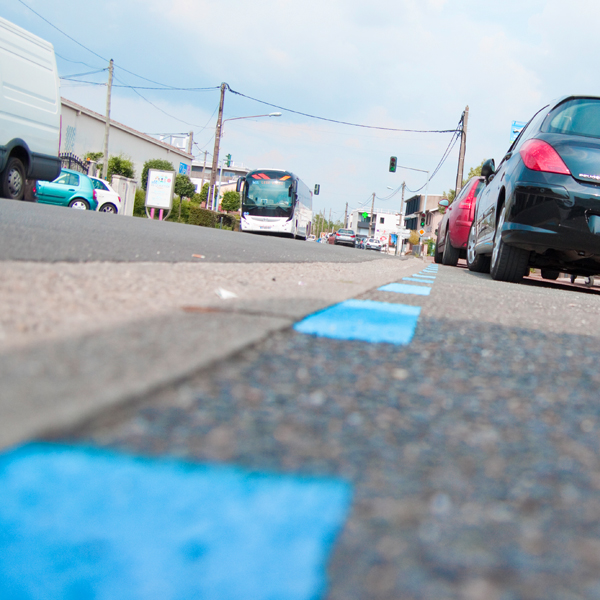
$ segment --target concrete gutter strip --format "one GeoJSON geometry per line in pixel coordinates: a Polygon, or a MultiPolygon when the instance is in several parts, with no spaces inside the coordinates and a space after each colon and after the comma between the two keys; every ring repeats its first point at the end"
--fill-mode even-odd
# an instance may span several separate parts
{"type": "Polygon", "coordinates": [[[73,426],[95,414],[189,376],[198,371],[268,337],[273,332],[288,327],[306,315],[423,269],[422,260],[384,260],[350,264],[328,263],[305,265],[278,264],[260,265],[82,263],[78,264],[1,263],[3,293],[0,299],[0,447],[6,447],[22,441],[73,426]],[[218,295],[224,290],[237,295],[227,301],[218,295]]]}

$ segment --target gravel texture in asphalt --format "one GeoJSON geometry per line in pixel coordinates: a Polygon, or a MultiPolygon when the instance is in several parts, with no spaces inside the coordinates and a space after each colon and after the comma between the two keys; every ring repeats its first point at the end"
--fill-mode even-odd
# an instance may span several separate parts
{"type": "Polygon", "coordinates": [[[600,352],[598,343],[600,296],[564,286],[533,281],[523,285],[501,284],[461,269],[441,266],[429,297],[371,291],[357,297],[423,307],[413,342],[406,346],[326,339],[284,330],[177,385],[163,389],[120,410],[114,410],[63,436],[60,440],[89,443],[140,455],[180,457],[194,461],[236,464],[263,471],[342,477],[353,485],[353,509],[330,559],[328,598],[338,600],[381,599],[534,600],[600,599],[600,461],[598,431],[600,424],[600,352]]]}

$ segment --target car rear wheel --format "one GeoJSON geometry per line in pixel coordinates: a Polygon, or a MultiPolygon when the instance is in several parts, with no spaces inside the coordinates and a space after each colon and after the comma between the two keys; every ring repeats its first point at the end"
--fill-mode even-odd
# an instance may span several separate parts
{"type": "Polygon", "coordinates": [[[115,205],[111,203],[106,203],[100,207],[99,212],[103,212],[113,214],[117,214],[118,211],[115,205]]]}
{"type": "Polygon", "coordinates": [[[516,283],[521,281],[526,271],[529,259],[530,253],[523,249],[509,246],[503,242],[501,234],[505,220],[506,212],[506,205],[503,205],[501,209],[497,224],[491,261],[490,272],[494,280],[510,282],[516,283]]]}
{"type": "Polygon", "coordinates": [[[443,252],[442,259],[442,264],[449,266],[455,266],[457,265],[460,253],[460,250],[455,248],[451,245],[448,233],[446,235],[446,241],[443,252]]]}
{"type": "Polygon", "coordinates": [[[80,198],[77,198],[70,201],[69,206],[71,208],[82,210],[89,210],[89,204],[84,200],[80,198]]]}
{"type": "Polygon", "coordinates": [[[541,269],[541,274],[542,278],[550,280],[557,280],[560,274],[560,271],[552,269],[541,269]]]}
{"type": "Polygon", "coordinates": [[[14,200],[19,200],[23,199],[25,188],[25,169],[23,164],[20,159],[13,157],[9,159],[5,168],[0,175],[0,185],[3,198],[14,200]]]}
{"type": "Polygon", "coordinates": [[[476,254],[475,250],[476,240],[475,228],[473,223],[470,229],[467,247],[467,265],[469,269],[474,272],[489,273],[490,269],[490,256],[483,254],[476,254]]]}

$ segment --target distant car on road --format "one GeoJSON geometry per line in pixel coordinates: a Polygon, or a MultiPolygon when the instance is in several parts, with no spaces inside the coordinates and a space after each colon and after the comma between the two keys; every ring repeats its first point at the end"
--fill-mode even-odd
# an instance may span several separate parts
{"type": "Polygon", "coordinates": [[[382,243],[379,239],[375,238],[368,238],[365,243],[365,249],[369,249],[379,251],[383,250],[382,249],[382,243]]]}
{"type": "Polygon", "coordinates": [[[467,263],[472,271],[489,272],[495,280],[518,282],[534,267],[539,268],[544,279],[557,279],[561,272],[588,277],[600,273],[600,97],[586,96],[566,96],[541,108],[527,124],[505,154],[497,169],[492,158],[486,161],[480,171],[488,184],[479,196],[467,248],[467,263]]]}
{"type": "Polygon", "coordinates": [[[87,175],[68,169],[62,169],[61,174],[53,182],[38,181],[38,185],[37,194],[39,203],[52,204],[84,210],[96,210],[98,205],[94,195],[94,188],[90,179],[87,175]]]}
{"type": "Polygon", "coordinates": [[[115,191],[107,181],[96,177],[89,176],[95,191],[95,197],[98,203],[98,212],[104,212],[116,214],[121,212],[121,199],[117,192],[115,191]]]}
{"type": "Polygon", "coordinates": [[[444,215],[438,227],[434,256],[434,262],[452,266],[457,266],[459,258],[466,258],[466,250],[470,228],[475,212],[477,195],[485,186],[484,177],[473,177],[462,188],[452,204],[447,207],[444,215]]]}
{"type": "Polygon", "coordinates": [[[339,245],[348,245],[354,247],[356,240],[356,235],[354,231],[350,229],[339,229],[335,235],[334,244],[339,245]]]}

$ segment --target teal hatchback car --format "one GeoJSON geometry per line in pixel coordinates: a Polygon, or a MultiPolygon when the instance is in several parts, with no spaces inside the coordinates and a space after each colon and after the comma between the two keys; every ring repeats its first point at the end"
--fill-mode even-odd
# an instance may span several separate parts
{"type": "Polygon", "coordinates": [[[62,169],[58,178],[51,182],[42,181],[38,181],[37,192],[37,199],[38,203],[52,204],[84,210],[96,210],[98,205],[94,191],[94,187],[90,179],[87,175],[68,169],[62,169]]]}

